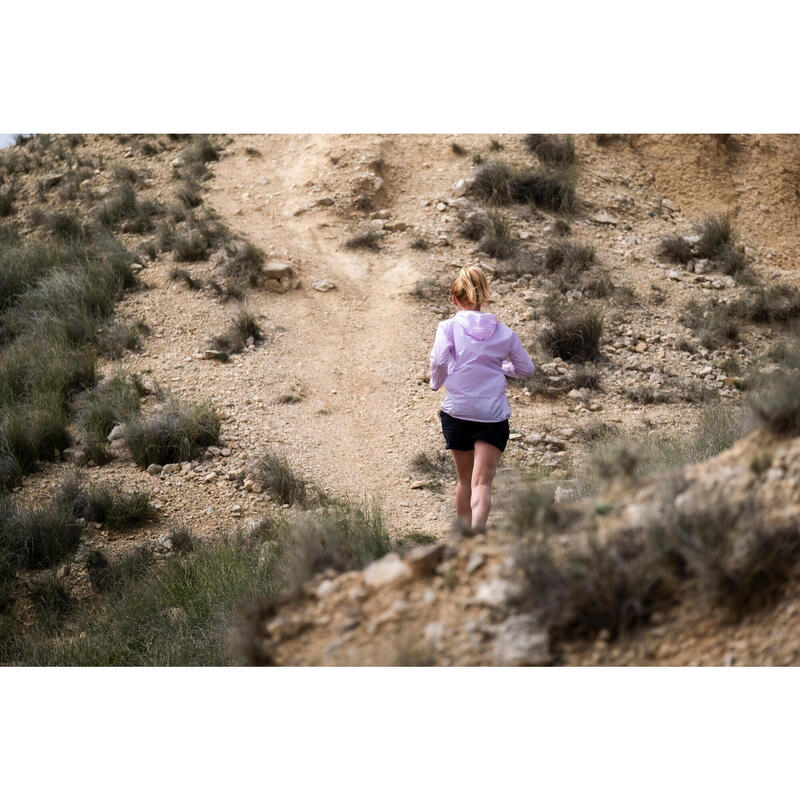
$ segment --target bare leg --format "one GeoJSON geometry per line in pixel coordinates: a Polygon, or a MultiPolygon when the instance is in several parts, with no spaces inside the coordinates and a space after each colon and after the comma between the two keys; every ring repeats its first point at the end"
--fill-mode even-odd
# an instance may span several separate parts
{"type": "Polygon", "coordinates": [[[467,451],[451,450],[458,474],[458,480],[456,488],[456,510],[459,521],[464,528],[470,528],[472,519],[471,500],[472,475],[473,471],[474,451],[467,451]]]}
{"type": "Polygon", "coordinates": [[[485,527],[491,507],[491,490],[493,481],[502,451],[489,443],[481,441],[475,441],[475,447],[474,464],[472,472],[471,495],[471,525],[473,530],[479,530],[485,527]]]}

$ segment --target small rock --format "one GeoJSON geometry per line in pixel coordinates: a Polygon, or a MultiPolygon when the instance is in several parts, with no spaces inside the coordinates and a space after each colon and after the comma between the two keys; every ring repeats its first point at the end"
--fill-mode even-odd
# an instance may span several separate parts
{"type": "Polygon", "coordinates": [[[557,504],[569,501],[573,499],[573,492],[572,490],[562,486],[557,486],[554,492],[554,502],[557,504]]]}
{"type": "Polygon", "coordinates": [[[466,570],[468,574],[472,574],[482,567],[486,560],[485,554],[481,553],[474,553],[470,558],[466,566],[466,570]]]}
{"type": "Polygon", "coordinates": [[[427,624],[424,630],[425,639],[432,645],[437,645],[440,641],[444,633],[444,626],[439,620],[433,621],[427,624]]]}
{"type": "Polygon", "coordinates": [[[336,286],[335,283],[327,279],[315,279],[312,283],[312,288],[317,291],[322,292],[327,292],[337,287],[336,286]]]}
{"type": "Polygon", "coordinates": [[[472,181],[468,179],[462,179],[458,180],[453,187],[453,192],[456,197],[462,197],[468,190],[472,181]]]}
{"type": "Polygon", "coordinates": [[[291,278],[293,274],[291,266],[281,263],[273,263],[275,264],[264,265],[261,270],[262,274],[265,278],[279,280],[285,277],[291,278]]]}
{"type": "Polygon", "coordinates": [[[64,172],[58,173],[54,172],[52,173],[48,173],[41,179],[41,183],[45,186],[50,187],[54,186],[61,182],[65,176],[64,172]]]}
{"type": "Polygon", "coordinates": [[[80,447],[68,447],[63,450],[63,456],[66,461],[77,466],[82,466],[86,464],[88,460],[88,456],[87,451],[80,447]]]}
{"type": "Polygon", "coordinates": [[[406,562],[410,565],[413,572],[417,576],[424,576],[432,574],[443,558],[445,551],[445,546],[442,542],[429,545],[421,545],[410,550],[405,557],[406,562]]]}
{"type": "Polygon", "coordinates": [[[445,211],[448,207],[446,203],[442,202],[438,202],[436,205],[436,210],[441,212],[445,211]]]}
{"type": "Polygon", "coordinates": [[[112,429],[110,433],[108,434],[107,439],[110,443],[116,440],[124,439],[125,428],[123,424],[116,424],[112,429]]]}
{"type": "Polygon", "coordinates": [[[526,614],[519,614],[507,618],[498,629],[494,652],[495,660],[498,665],[511,666],[538,666],[550,664],[552,659],[549,646],[549,637],[547,631],[543,629],[532,615],[526,614]]]}
{"type": "Polygon", "coordinates": [[[161,474],[165,475],[172,474],[180,472],[181,468],[180,464],[176,463],[171,463],[163,466],[161,474]]]}
{"type": "Polygon", "coordinates": [[[590,216],[590,221],[591,221],[597,224],[612,225],[618,225],[618,220],[608,214],[604,212],[590,216]]]}
{"type": "Polygon", "coordinates": [[[146,472],[151,475],[160,475],[163,469],[162,465],[154,464],[150,464],[147,468],[146,472]]]}
{"type": "Polygon", "coordinates": [[[412,577],[412,569],[395,553],[391,553],[365,567],[363,578],[366,585],[374,589],[405,581],[412,577]]]}
{"type": "Polygon", "coordinates": [[[477,590],[474,598],[476,603],[492,607],[499,608],[503,607],[518,596],[519,592],[519,587],[509,581],[502,579],[494,579],[496,580],[481,584],[477,590]]]}
{"type": "Polygon", "coordinates": [[[315,590],[315,595],[317,599],[321,600],[328,596],[335,587],[334,581],[329,579],[324,579],[315,590]]]}

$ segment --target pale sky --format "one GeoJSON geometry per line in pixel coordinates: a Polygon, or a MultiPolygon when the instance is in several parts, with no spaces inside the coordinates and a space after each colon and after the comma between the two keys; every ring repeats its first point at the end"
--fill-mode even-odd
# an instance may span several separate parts
{"type": "Polygon", "coordinates": [[[0,134],[0,148],[6,147],[12,144],[16,134],[0,134]]]}

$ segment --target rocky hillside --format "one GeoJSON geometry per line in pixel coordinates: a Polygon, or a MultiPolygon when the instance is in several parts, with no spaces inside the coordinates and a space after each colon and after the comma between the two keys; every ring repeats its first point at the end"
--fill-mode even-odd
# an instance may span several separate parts
{"type": "Polygon", "coordinates": [[[257,608],[244,633],[244,647],[253,663],[288,665],[437,665],[795,665],[800,663],[800,637],[797,632],[800,537],[797,520],[800,502],[800,438],[785,440],[757,430],[711,461],[686,467],[670,475],[646,479],[619,478],[601,495],[578,502],[553,503],[552,496],[529,497],[513,532],[420,546],[401,556],[391,553],[359,572],[322,573],[306,585],[301,598],[257,608]]]}
{"type": "MultiPolygon", "coordinates": [[[[704,422],[708,409],[738,409],[767,373],[792,367],[792,322],[800,313],[796,279],[799,141],[794,136],[399,136],[355,135],[195,136],[38,136],[0,153],[2,248],[54,246],[68,267],[74,241],[96,253],[112,235],[128,255],[119,257],[120,289],[78,325],[94,373],[77,375],[59,401],[58,436],[42,440],[23,465],[16,450],[9,497],[21,508],[42,508],[79,466],[84,482],[115,485],[148,501],[147,509],[123,527],[85,517],[65,556],[53,560],[61,592],[80,604],[94,602],[99,592],[87,559],[121,559],[144,549],[159,565],[175,557],[176,525],[208,544],[277,511],[291,518],[303,503],[275,479],[275,464],[284,463],[315,496],[377,500],[394,542],[426,542],[432,550],[374,566],[375,577],[416,575],[406,587],[373,593],[368,574],[324,578],[319,613],[347,641],[336,648],[315,627],[294,639],[271,617],[278,661],[391,660],[397,647],[420,657],[420,635],[410,620],[429,602],[439,609],[423,650],[438,662],[488,663],[517,659],[503,654],[505,630],[528,637],[543,660],[572,658],[572,640],[549,641],[524,607],[474,604],[480,585],[513,580],[509,537],[517,512],[511,494],[532,482],[545,482],[561,503],[596,490],[599,477],[586,466],[627,440],[651,442],[651,459],[640,459],[632,477],[687,460],[677,442],[704,422]],[[437,320],[450,314],[447,287],[455,269],[478,262],[493,276],[493,313],[519,331],[540,369],[534,380],[509,385],[513,433],[498,478],[495,529],[486,541],[444,544],[451,518],[453,475],[443,451],[436,412],[441,398],[427,390],[427,358],[437,320]],[[343,612],[349,596],[369,619],[409,616],[408,641],[376,636],[374,652],[359,639],[365,631],[343,612]],[[178,406],[194,438],[166,451],[143,446],[156,421],[178,420],[178,406]],[[112,409],[93,427],[91,411],[113,394],[112,409]]],[[[7,292],[2,329],[13,339],[28,330],[52,264],[7,292]]],[[[31,621],[30,591],[41,576],[35,560],[16,571],[11,607],[18,620],[31,621]]],[[[748,424],[692,451],[692,458],[714,455],[748,424]]]]}

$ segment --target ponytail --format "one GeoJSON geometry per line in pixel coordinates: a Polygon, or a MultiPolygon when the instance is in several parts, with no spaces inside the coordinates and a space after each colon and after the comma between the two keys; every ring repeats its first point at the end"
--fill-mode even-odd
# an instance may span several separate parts
{"type": "Polygon", "coordinates": [[[464,305],[470,305],[478,308],[490,298],[490,291],[485,274],[478,266],[462,267],[451,286],[451,292],[458,302],[464,305]]]}

